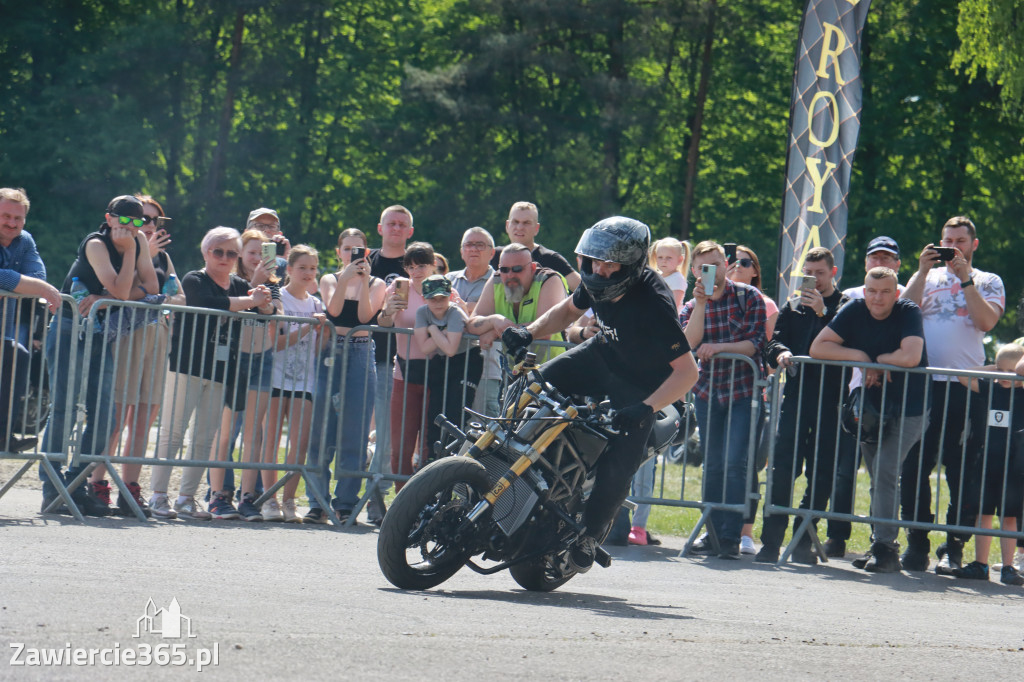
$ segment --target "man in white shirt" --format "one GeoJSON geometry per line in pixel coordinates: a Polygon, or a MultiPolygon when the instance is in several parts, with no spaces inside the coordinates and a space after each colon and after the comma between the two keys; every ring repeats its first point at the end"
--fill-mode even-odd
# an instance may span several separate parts
{"type": "MultiPolygon", "coordinates": [[[[995,326],[1005,309],[1005,290],[1000,276],[973,268],[973,257],[979,246],[974,223],[966,216],[955,216],[943,224],[940,248],[930,243],[922,250],[917,271],[911,278],[903,295],[921,306],[930,366],[954,369],[967,369],[985,364],[984,336],[995,326]]],[[[947,524],[973,526],[975,512],[960,504],[961,472],[966,471],[977,451],[966,442],[965,424],[969,391],[954,378],[936,374],[931,383],[931,420],[921,445],[909,454],[902,472],[902,516],[904,520],[932,522],[930,474],[940,461],[945,467],[949,496],[947,524]]],[[[902,558],[904,570],[928,570],[930,546],[926,530],[908,530],[908,548],[902,558]]],[[[946,542],[937,549],[936,573],[947,575],[962,565],[963,544],[971,535],[948,533],[946,542]]]]}

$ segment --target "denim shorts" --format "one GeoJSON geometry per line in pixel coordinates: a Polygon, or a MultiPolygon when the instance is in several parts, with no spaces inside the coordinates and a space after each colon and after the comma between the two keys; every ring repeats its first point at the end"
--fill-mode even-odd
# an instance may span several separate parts
{"type": "Polygon", "coordinates": [[[268,393],[272,390],[272,379],[274,352],[272,349],[263,352],[251,353],[240,352],[236,364],[229,368],[225,403],[235,411],[244,410],[246,403],[245,399],[247,391],[254,391],[268,393]]]}

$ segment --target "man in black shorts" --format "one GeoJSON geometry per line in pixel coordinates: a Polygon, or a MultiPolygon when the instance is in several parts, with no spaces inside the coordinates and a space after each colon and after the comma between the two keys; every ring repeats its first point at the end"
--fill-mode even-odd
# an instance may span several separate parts
{"type": "Polygon", "coordinates": [[[509,327],[501,337],[509,353],[528,346],[535,336],[545,336],[563,330],[592,307],[599,331],[595,336],[540,367],[545,379],[563,393],[594,396],[607,395],[616,411],[613,424],[621,433],[613,439],[597,464],[597,478],[585,511],[585,531],[569,555],[575,569],[583,573],[591,568],[598,544],[628,494],[632,478],[643,461],[655,411],[664,408],[685,395],[697,380],[697,367],[678,320],[671,293],[661,276],[646,267],[650,235],[649,227],[630,218],[612,217],[601,221],[585,231],[575,251],[582,259],[582,282],[573,294],[526,327],[509,327]]]}

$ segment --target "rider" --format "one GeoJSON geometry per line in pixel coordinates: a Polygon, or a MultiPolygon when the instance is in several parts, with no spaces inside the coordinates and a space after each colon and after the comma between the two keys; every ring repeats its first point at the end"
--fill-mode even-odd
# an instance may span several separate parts
{"type": "Polygon", "coordinates": [[[544,337],[563,330],[592,307],[599,330],[596,335],[540,367],[543,378],[562,393],[591,396],[607,396],[617,411],[612,424],[618,431],[598,463],[594,488],[585,508],[585,530],[569,556],[578,572],[587,572],[593,563],[596,548],[629,491],[631,480],[646,456],[646,445],[654,420],[654,413],[684,396],[697,381],[697,368],[677,317],[673,296],[661,276],[647,267],[647,253],[650,242],[650,229],[639,221],[619,216],[601,220],[583,233],[575,252],[582,260],[582,282],[574,293],[525,327],[509,327],[501,337],[508,353],[528,347],[535,336],[544,337]]]}

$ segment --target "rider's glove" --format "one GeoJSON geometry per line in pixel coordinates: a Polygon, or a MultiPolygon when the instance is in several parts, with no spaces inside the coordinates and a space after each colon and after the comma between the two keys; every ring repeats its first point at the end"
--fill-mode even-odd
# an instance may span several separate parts
{"type": "Polygon", "coordinates": [[[612,420],[612,426],[616,429],[627,434],[633,433],[642,429],[646,423],[653,417],[653,410],[651,406],[641,402],[626,407],[617,411],[612,420]]]}
{"type": "Polygon", "coordinates": [[[514,358],[516,362],[521,361],[525,356],[528,346],[534,341],[533,336],[525,327],[510,326],[504,331],[501,338],[506,352],[514,358]]]}

